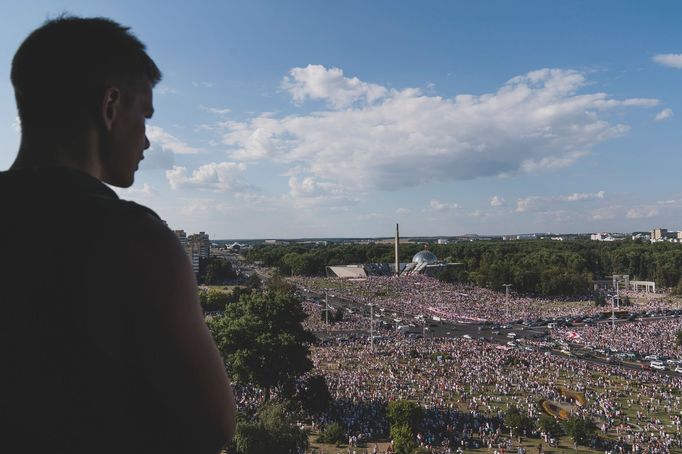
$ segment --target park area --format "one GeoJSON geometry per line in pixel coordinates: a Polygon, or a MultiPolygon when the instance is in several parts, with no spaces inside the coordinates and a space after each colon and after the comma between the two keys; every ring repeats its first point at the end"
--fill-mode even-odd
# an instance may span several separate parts
{"type": "MultiPolygon", "coordinates": [[[[238,407],[250,425],[237,430],[237,453],[269,452],[246,449],[248,439],[258,432],[276,446],[274,433],[289,439],[292,447],[281,452],[334,453],[382,453],[529,452],[625,452],[648,453],[682,452],[682,378],[674,373],[648,370],[565,355],[548,348],[509,347],[484,337],[406,335],[386,324],[376,324],[373,342],[369,340],[369,321],[364,310],[325,311],[324,298],[303,299],[291,293],[324,295],[353,302],[356,306],[372,301],[376,315],[382,311],[421,314],[431,308],[451,312],[453,321],[477,317],[488,322],[571,313],[584,316],[592,313],[595,302],[511,295],[462,284],[444,283],[421,275],[403,279],[384,278],[350,281],[316,278],[273,279],[262,292],[241,288],[205,288],[206,298],[229,298],[224,317],[217,316],[208,323],[234,380],[238,407]],[[302,350],[290,340],[297,339],[308,347],[302,350]],[[250,364],[264,364],[263,368],[248,369],[250,364]],[[234,291],[242,296],[235,302],[234,291]]],[[[676,345],[674,333],[680,328],[679,317],[662,320],[644,320],[622,324],[616,332],[606,324],[552,330],[553,340],[584,345],[590,343],[606,348],[630,346],[628,340],[638,339],[632,348],[643,353],[659,347],[677,358],[682,353],[676,345]]],[[[659,295],[633,296],[631,308],[640,311],[673,306],[675,301],[659,295]]]]}

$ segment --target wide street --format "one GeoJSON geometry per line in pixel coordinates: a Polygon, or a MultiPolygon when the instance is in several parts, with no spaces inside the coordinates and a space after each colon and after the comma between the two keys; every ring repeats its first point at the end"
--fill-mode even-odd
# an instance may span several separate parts
{"type": "MultiPolygon", "coordinates": [[[[518,324],[500,325],[451,322],[453,321],[427,319],[406,314],[386,311],[376,305],[372,311],[374,315],[374,324],[372,328],[375,338],[387,330],[400,330],[407,337],[444,337],[461,338],[465,341],[474,340],[496,343],[502,348],[512,348],[541,351],[549,355],[570,356],[590,363],[601,364],[618,364],[623,367],[631,369],[650,369],[649,361],[641,359],[629,359],[618,356],[613,352],[585,349],[574,343],[560,342],[550,339],[550,329],[547,324],[541,325],[518,324]]],[[[339,332],[333,331],[327,332],[321,331],[314,333],[321,338],[344,336],[366,336],[369,341],[370,329],[369,322],[370,310],[368,306],[329,294],[326,294],[326,299],[331,310],[341,308],[348,313],[356,314],[368,319],[366,329],[339,332]]],[[[305,298],[316,302],[323,308],[325,303],[325,295],[310,290],[301,292],[305,298]]],[[[617,330],[619,324],[633,323],[642,319],[604,319],[594,323],[607,324],[614,323],[617,330]]],[[[657,372],[670,375],[680,375],[670,369],[657,372]]],[[[672,317],[647,317],[648,322],[672,317]]],[[[583,323],[575,323],[575,327],[583,326],[583,323]]]]}

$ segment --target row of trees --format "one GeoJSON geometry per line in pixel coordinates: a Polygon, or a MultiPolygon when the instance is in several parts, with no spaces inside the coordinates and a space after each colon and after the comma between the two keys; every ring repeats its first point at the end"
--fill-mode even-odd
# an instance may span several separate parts
{"type": "Polygon", "coordinates": [[[263,289],[257,276],[247,279],[245,286],[235,287],[229,292],[211,289],[200,294],[200,300],[205,310],[221,310],[223,315],[208,317],[207,324],[220,352],[232,381],[237,385],[246,384],[262,389],[265,397],[263,405],[251,414],[239,413],[235,436],[227,451],[232,454],[258,454],[276,452],[285,454],[302,452],[308,445],[308,434],[296,425],[296,421],[324,410],[328,406],[331,399],[324,376],[306,374],[313,368],[309,355],[309,345],[316,340],[313,334],[301,325],[307,315],[303,310],[301,302],[293,293],[294,288],[276,274],[263,289]]]}
{"type": "MultiPolygon", "coordinates": [[[[562,242],[546,240],[526,241],[483,241],[454,243],[445,245],[431,244],[430,249],[440,258],[448,262],[461,263],[460,267],[449,271],[440,278],[449,281],[469,282],[485,287],[499,289],[504,283],[511,283],[516,291],[528,294],[557,295],[581,295],[590,291],[593,280],[614,274],[629,274],[632,279],[656,281],[659,286],[678,288],[682,293],[682,246],[672,243],[648,243],[639,241],[603,242],[580,240],[562,242]]],[[[393,262],[393,247],[388,244],[340,244],[309,246],[297,244],[293,245],[264,245],[255,247],[247,254],[247,258],[278,269],[285,275],[323,276],[326,266],[344,264],[393,262]]],[[[401,262],[409,262],[414,254],[425,247],[421,244],[406,244],[401,247],[401,262]]]]}

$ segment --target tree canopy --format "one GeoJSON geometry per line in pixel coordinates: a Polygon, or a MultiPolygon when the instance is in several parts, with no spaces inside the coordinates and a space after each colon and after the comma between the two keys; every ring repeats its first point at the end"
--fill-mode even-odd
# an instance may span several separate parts
{"type": "MultiPolygon", "coordinates": [[[[489,241],[461,242],[446,244],[429,244],[430,250],[438,256],[463,265],[439,276],[442,280],[468,282],[494,289],[502,289],[502,284],[511,283],[515,291],[526,294],[561,295],[583,295],[591,290],[593,281],[614,274],[628,274],[633,279],[654,281],[660,286],[678,288],[682,293],[682,247],[675,243],[648,243],[637,241],[603,242],[584,240],[574,240],[561,242],[548,240],[520,240],[516,241],[489,241]]],[[[265,245],[254,247],[247,255],[248,260],[259,261],[268,266],[278,268],[283,275],[325,275],[325,266],[366,263],[390,263],[394,261],[392,244],[373,244],[287,245],[265,245]]],[[[408,263],[414,254],[424,248],[423,244],[410,243],[401,245],[400,260],[408,263]]]]}
{"type": "Polygon", "coordinates": [[[199,268],[199,276],[198,280],[208,285],[224,284],[235,279],[237,276],[232,267],[230,262],[224,259],[217,257],[210,257],[206,259],[200,259],[199,268]]]}
{"type": "Polygon", "coordinates": [[[291,413],[282,402],[268,402],[259,412],[254,421],[243,418],[238,422],[235,435],[232,444],[234,448],[230,451],[239,454],[257,454],[272,453],[293,454],[301,452],[308,446],[308,438],[307,433],[297,427],[291,413]]]}
{"type": "Polygon", "coordinates": [[[301,323],[307,316],[303,310],[301,303],[293,294],[274,291],[268,291],[263,293],[252,293],[244,295],[238,301],[227,306],[223,316],[209,320],[208,325],[230,373],[235,381],[254,384],[264,389],[267,397],[273,387],[293,394],[294,380],[312,368],[308,344],[315,340],[312,333],[304,329],[301,323]]]}
{"type": "Polygon", "coordinates": [[[566,433],[571,436],[575,443],[582,445],[586,445],[592,435],[596,430],[596,426],[590,418],[577,417],[573,417],[564,422],[564,428],[566,433]]]}

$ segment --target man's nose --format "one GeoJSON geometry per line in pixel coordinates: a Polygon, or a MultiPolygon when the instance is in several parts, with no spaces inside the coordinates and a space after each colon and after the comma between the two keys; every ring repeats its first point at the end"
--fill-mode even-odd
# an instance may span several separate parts
{"type": "Polygon", "coordinates": [[[148,149],[150,147],[150,143],[146,135],[145,136],[145,141],[144,150],[148,149]]]}

